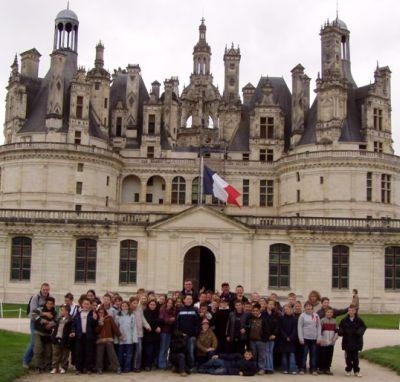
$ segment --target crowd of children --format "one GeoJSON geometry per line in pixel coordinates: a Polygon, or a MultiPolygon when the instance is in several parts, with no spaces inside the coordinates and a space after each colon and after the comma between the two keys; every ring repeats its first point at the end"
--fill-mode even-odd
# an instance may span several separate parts
{"type": "Polygon", "coordinates": [[[76,374],[109,371],[120,373],[147,371],[157,368],[163,370],[171,369],[184,377],[195,370],[200,373],[238,375],[272,374],[279,369],[286,374],[332,374],[331,368],[334,346],[338,336],[343,336],[342,347],[345,352],[345,375],[361,376],[358,358],[366,326],[358,314],[358,296],[355,290],[351,305],[344,309],[332,309],[326,296],[322,298],[317,291],[311,291],[304,305],[291,292],[282,307],[275,293],[265,298],[256,293],[246,297],[242,286],[238,285],[234,294],[226,282],[222,284],[222,292],[202,291],[198,293],[194,290],[191,281],[186,280],[182,291],[178,291],[169,296],[139,289],[135,295],[125,300],[118,294],[106,293],[100,300],[93,289],[80,296],[76,305],[71,293],[65,294],[65,300],[56,313],[55,300],[49,293],[49,285],[44,283],[39,294],[30,303],[31,328],[33,337],[24,357],[24,367],[29,367],[29,352],[33,349],[33,365],[38,372],[66,373],[69,368],[74,369],[76,374]],[[338,326],[335,317],[346,313],[338,326]]]}

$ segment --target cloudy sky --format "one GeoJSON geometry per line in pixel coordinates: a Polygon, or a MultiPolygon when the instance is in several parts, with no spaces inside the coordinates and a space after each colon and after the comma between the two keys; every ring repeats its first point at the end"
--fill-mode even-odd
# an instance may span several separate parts
{"type": "MultiPolygon", "coordinates": [[[[207,26],[207,40],[212,50],[211,68],[215,83],[223,90],[223,52],[226,44],[239,44],[241,51],[240,88],[250,82],[256,85],[260,75],[283,76],[291,88],[290,70],[300,62],[311,79],[311,89],[315,89],[315,79],[320,68],[320,27],[325,21],[336,17],[336,0],[175,0],[70,0],[70,7],[78,16],[80,22],[79,37],[79,65],[92,68],[94,60],[95,46],[100,39],[105,46],[105,66],[110,72],[119,67],[124,68],[129,64],[139,63],[147,88],[156,78],[160,83],[172,76],[179,76],[181,91],[184,84],[188,84],[192,66],[192,49],[198,39],[198,26],[203,15],[207,26]]],[[[350,31],[351,56],[353,77],[359,87],[374,81],[373,74],[378,60],[380,66],[388,65],[392,71],[392,129],[396,154],[400,153],[400,30],[399,24],[400,0],[339,0],[339,16],[347,25],[350,31]]],[[[2,0],[0,4],[2,53],[0,59],[0,94],[1,106],[0,119],[4,120],[5,89],[14,55],[35,47],[42,55],[40,66],[40,76],[44,76],[49,66],[49,55],[52,49],[55,15],[62,9],[66,8],[67,0],[2,0]]]]}

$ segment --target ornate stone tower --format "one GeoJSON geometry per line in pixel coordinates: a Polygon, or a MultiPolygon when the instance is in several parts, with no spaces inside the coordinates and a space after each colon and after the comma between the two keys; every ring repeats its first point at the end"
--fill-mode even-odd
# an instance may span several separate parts
{"type": "Polygon", "coordinates": [[[47,80],[49,81],[47,106],[46,115],[46,128],[53,130],[57,130],[62,127],[63,113],[65,109],[66,94],[67,90],[66,86],[71,80],[75,74],[77,69],[77,60],[78,32],[79,22],[76,14],[68,8],[58,13],[55,20],[54,40],[53,51],[51,55],[51,65],[47,80]]]}
{"type": "Polygon", "coordinates": [[[332,22],[327,22],[321,30],[321,63],[322,77],[317,79],[317,88],[316,90],[318,102],[316,134],[317,143],[327,144],[336,142],[340,139],[342,125],[347,115],[347,93],[348,87],[355,87],[354,79],[352,79],[350,67],[350,55],[349,32],[345,23],[337,18],[332,22]]]}
{"type": "Polygon", "coordinates": [[[209,75],[210,73],[211,50],[210,46],[206,43],[206,26],[204,23],[204,18],[202,18],[201,23],[199,27],[199,42],[195,45],[193,53],[193,74],[198,75],[209,75]]]}
{"type": "Polygon", "coordinates": [[[241,55],[240,54],[240,48],[235,49],[233,43],[229,50],[226,46],[224,56],[225,76],[224,80],[225,82],[223,95],[223,99],[227,102],[231,102],[239,100],[239,71],[241,55]]]}

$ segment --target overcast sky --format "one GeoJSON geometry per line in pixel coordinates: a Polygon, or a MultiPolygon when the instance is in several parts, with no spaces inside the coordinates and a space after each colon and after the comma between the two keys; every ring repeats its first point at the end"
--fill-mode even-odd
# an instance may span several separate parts
{"type": "MultiPolygon", "coordinates": [[[[148,89],[154,80],[161,82],[172,76],[179,76],[181,92],[183,85],[188,84],[192,66],[192,50],[198,39],[198,26],[203,15],[207,28],[207,40],[212,50],[211,70],[216,84],[223,90],[223,53],[226,44],[239,44],[241,50],[240,89],[249,82],[256,85],[261,75],[283,76],[291,89],[291,69],[299,63],[303,65],[307,74],[311,79],[312,98],[314,97],[315,79],[320,68],[320,27],[328,19],[336,18],[336,0],[197,0],[70,0],[70,7],[78,16],[80,24],[78,49],[79,53],[78,64],[89,69],[93,66],[96,43],[101,40],[105,47],[105,66],[110,72],[119,67],[124,68],[129,64],[140,64],[142,76],[148,89]]],[[[392,129],[396,154],[400,153],[400,31],[399,22],[400,0],[339,0],[339,16],[347,25],[350,32],[350,51],[353,77],[359,87],[374,81],[374,71],[378,60],[380,66],[388,65],[392,71],[392,129]]],[[[53,42],[54,20],[58,12],[66,7],[67,0],[1,0],[0,5],[1,22],[0,29],[2,52],[0,59],[0,94],[1,106],[0,119],[4,122],[4,103],[10,68],[14,55],[34,47],[42,54],[39,71],[41,78],[47,72],[53,42]]]]}

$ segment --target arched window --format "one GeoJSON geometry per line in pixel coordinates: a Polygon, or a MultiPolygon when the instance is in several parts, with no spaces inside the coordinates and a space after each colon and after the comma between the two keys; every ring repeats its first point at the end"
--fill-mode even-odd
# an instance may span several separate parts
{"type": "Polygon", "coordinates": [[[148,203],[159,204],[163,204],[164,202],[165,186],[165,181],[162,177],[158,176],[153,176],[148,179],[146,186],[146,202],[148,203]]]}
{"type": "Polygon", "coordinates": [[[76,249],[75,272],[75,282],[84,282],[84,283],[96,281],[96,272],[97,250],[97,240],[91,239],[83,238],[85,239],[78,239],[76,242],[76,249]]]}
{"type": "Polygon", "coordinates": [[[130,175],[123,179],[122,184],[122,196],[121,194],[122,203],[138,203],[140,200],[141,181],[138,177],[134,175],[130,175]]]}
{"type": "Polygon", "coordinates": [[[119,284],[135,284],[137,281],[137,251],[138,245],[137,241],[131,240],[123,240],[120,244],[120,254],[119,277],[119,284]]]}
{"type": "Polygon", "coordinates": [[[385,249],[385,289],[392,290],[400,290],[400,246],[390,246],[385,249]]]}
{"type": "Polygon", "coordinates": [[[30,281],[31,268],[32,248],[32,242],[31,238],[27,237],[15,237],[12,239],[11,258],[11,280],[16,280],[20,281],[25,280],[30,281]]]}
{"type": "Polygon", "coordinates": [[[269,288],[290,288],[290,246],[285,244],[279,243],[270,246],[269,257],[269,288]]]}
{"type": "Polygon", "coordinates": [[[208,127],[209,129],[213,129],[214,127],[214,122],[211,116],[209,116],[208,121],[208,127]]]}
{"type": "Polygon", "coordinates": [[[173,204],[185,204],[185,200],[186,188],[185,179],[182,177],[175,177],[172,181],[171,202],[173,204]]]}
{"type": "Polygon", "coordinates": [[[342,245],[337,245],[332,248],[332,288],[344,289],[348,289],[349,273],[349,247],[342,245]]]}

